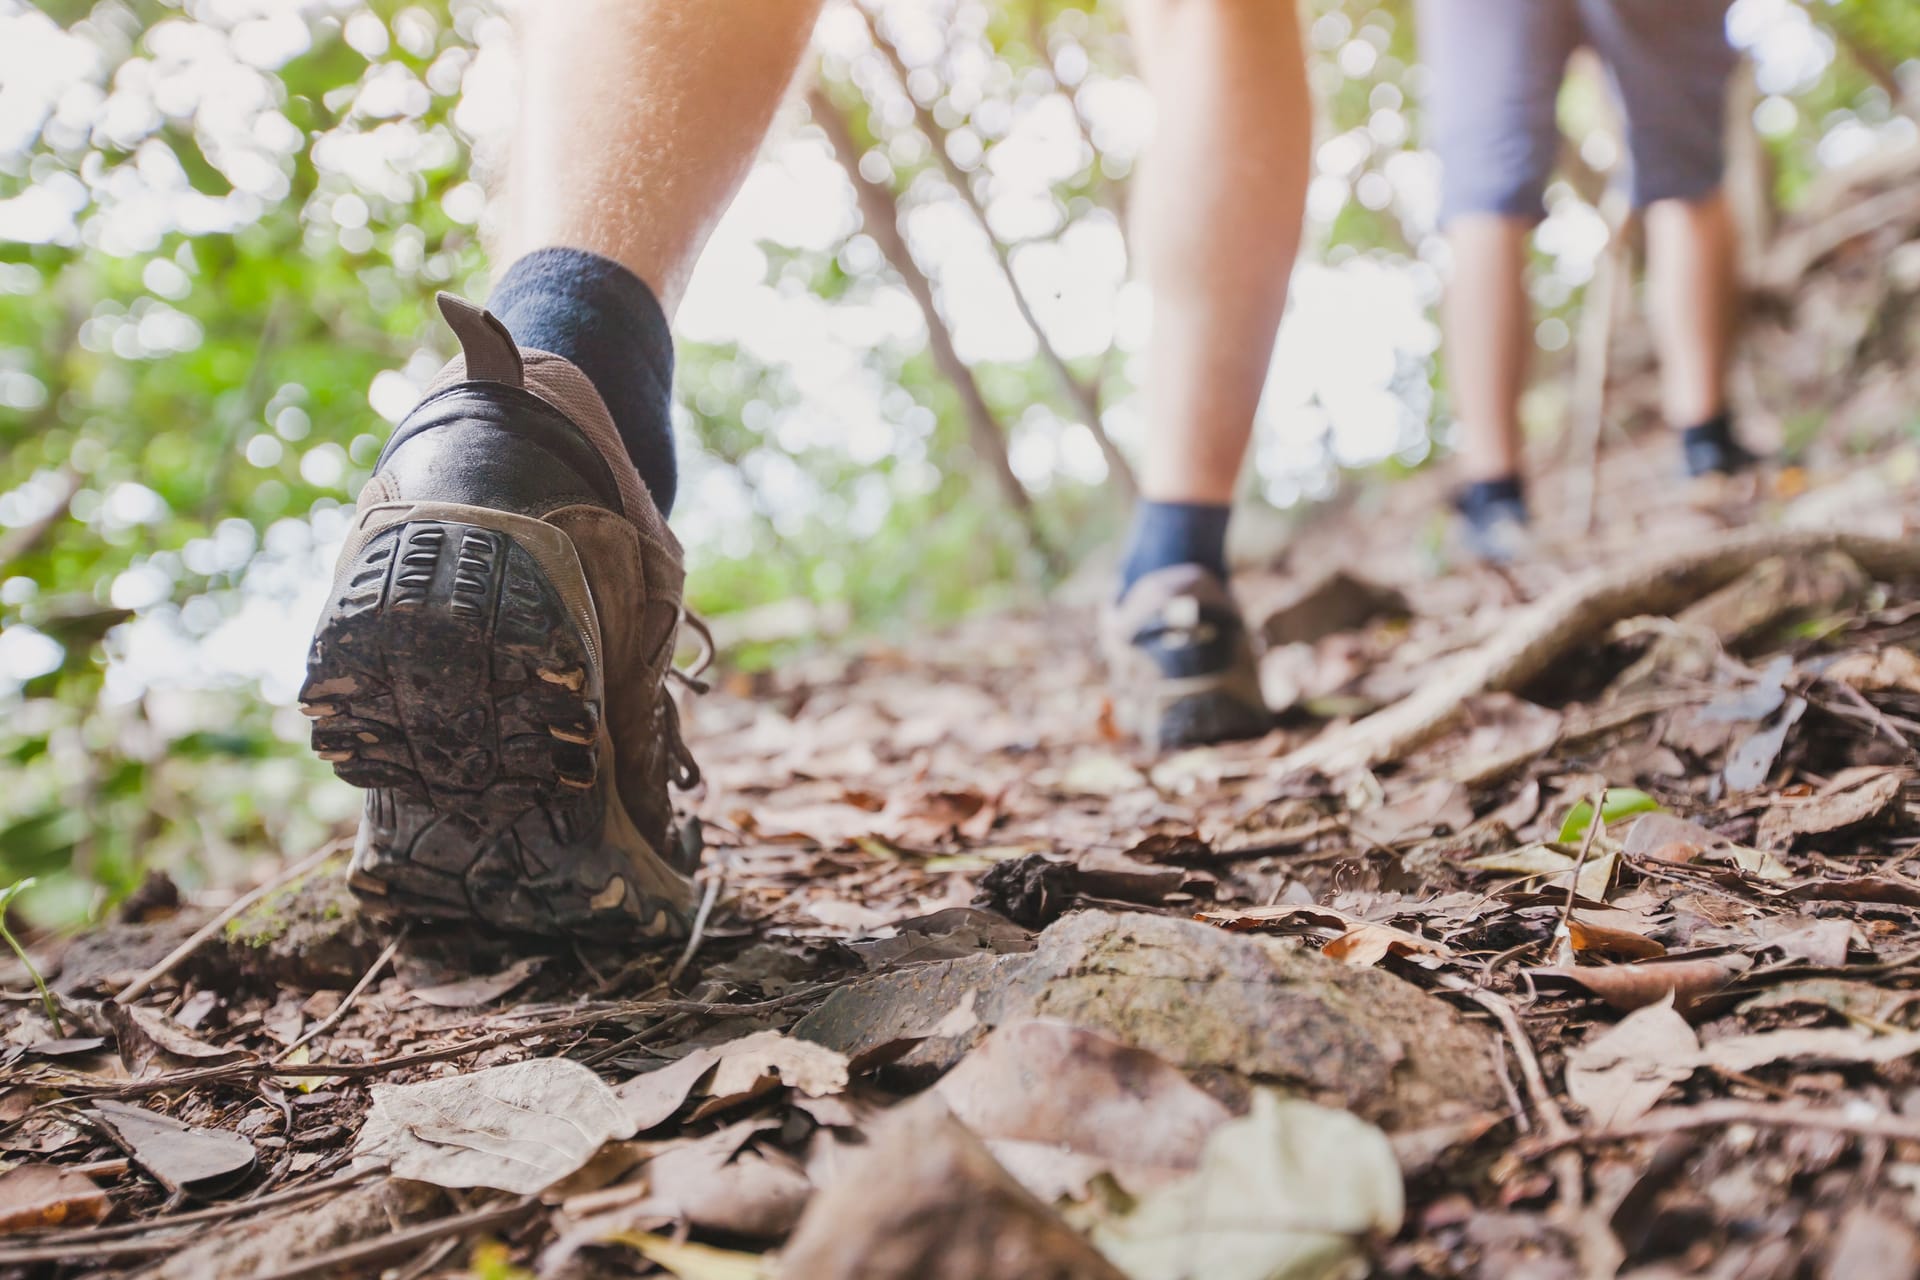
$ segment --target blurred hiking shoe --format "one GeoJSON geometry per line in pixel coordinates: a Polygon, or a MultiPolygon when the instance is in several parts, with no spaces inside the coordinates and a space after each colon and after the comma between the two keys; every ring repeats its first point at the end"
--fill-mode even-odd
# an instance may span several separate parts
{"type": "Polygon", "coordinates": [[[691,885],[673,858],[670,780],[685,788],[699,777],[679,734],[677,709],[664,687],[681,617],[682,553],[624,450],[598,393],[575,365],[549,353],[519,349],[497,318],[445,294],[439,304],[463,349],[392,435],[363,493],[314,642],[302,695],[316,750],[344,780],[368,791],[349,882],[376,913],[403,918],[461,918],[532,933],[665,937],[684,932],[691,885]]]}
{"type": "Polygon", "coordinates": [[[1452,499],[1458,518],[1460,544],[1470,556],[1486,564],[1506,565],[1525,555],[1530,547],[1529,516],[1521,486],[1517,479],[1504,479],[1472,482],[1457,491],[1452,499]]]}
{"type": "Polygon", "coordinates": [[[1163,749],[1261,736],[1271,728],[1272,718],[1261,697],[1257,670],[1243,619],[1224,581],[1199,565],[1178,565],[1153,571],[1139,578],[1108,611],[1103,628],[1111,692],[1118,726],[1152,748],[1163,749]]]}
{"type": "Polygon", "coordinates": [[[1729,415],[1722,414],[1704,423],[1684,429],[1681,438],[1683,462],[1687,476],[1696,479],[1707,476],[1737,474],[1761,460],[1734,436],[1729,415]]]}

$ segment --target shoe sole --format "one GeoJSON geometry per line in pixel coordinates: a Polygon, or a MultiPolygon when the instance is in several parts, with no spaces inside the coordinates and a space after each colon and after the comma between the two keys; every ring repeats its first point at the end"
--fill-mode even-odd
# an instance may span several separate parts
{"type": "Polygon", "coordinates": [[[611,749],[601,729],[601,672],[592,618],[576,604],[586,599],[585,579],[570,545],[552,526],[486,509],[424,504],[389,514],[390,524],[367,528],[348,553],[314,640],[301,701],[312,722],[312,746],[343,780],[369,793],[349,883],[372,912],[393,917],[467,919],[525,932],[673,935],[683,928],[679,881],[632,830],[611,783],[611,749]],[[664,880],[636,869],[636,860],[660,865],[664,880]]]}

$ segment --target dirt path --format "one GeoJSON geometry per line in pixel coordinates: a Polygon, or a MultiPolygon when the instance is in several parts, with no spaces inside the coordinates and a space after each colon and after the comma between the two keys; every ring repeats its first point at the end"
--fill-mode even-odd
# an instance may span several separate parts
{"type": "Polygon", "coordinates": [[[1426,548],[1432,485],[1405,483],[1301,534],[1279,568],[1246,577],[1280,725],[1266,741],[1148,759],[1111,733],[1083,610],[984,619],[937,637],[790,662],[770,677],[733,677],[687,712],[708,782],[697,796],[712,908],[689,953],[551,950],[426,928],[394,936],[359,919],[329,862],[275,889],[225,923],[155,903],[42,958],[61,1000],[57,1027],[16,972],[0,1012],[0,1276],[675,1275],[684,1277],[1337,1276],[1360,1264],[1386,1276],[1913,1276],[1920,1268],[1916,1213],[1920,792],[1920,584],[1903,565],[1918,464],[1903,434],[1843,439],[1744,488],[1681,500],[1659,439],[1609,446],[1593,537],[1546,522],[1540,557],[1508,573],[1442,572],[1426,548]],[[1356,762],[1302,752],[1496,654],[1582,572],[1617,585],[1612,606],[1495,693],[1471,691],[1423,734],[1356,762]],[[1635,596],[1636,570],[1732,531],[1802,531],[1717,573],[1635,596]],[[1804,532],[1840,521],[1884,541],[1838,542],[1804,532]]]}

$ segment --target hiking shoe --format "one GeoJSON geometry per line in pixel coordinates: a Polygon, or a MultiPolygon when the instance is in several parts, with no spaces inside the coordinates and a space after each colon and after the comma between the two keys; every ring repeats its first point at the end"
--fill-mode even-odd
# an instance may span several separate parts
{"type": "Polygon", "coordinates": [[[1454,494],[1453,504],[1458,520],[1460,543],[1469,556],[1483,563],[1496,566],[1509,564],[1524,555],[1530,546],[1529,514],[1519,482],[1515,480],[1478,481],[1467,485],[1454,494]]]}
{"type": "Polygon", "coordinates": [[[1747,469],[1760,461],[1759,456],[1750,451],[1734,436],[1729,419],[1724,414],[1700,425],[1684,429],[1681,438],[1682,459],[1686,475],[1693,479],[1717,475],[1732,475],[1747,469]]]}
{"type": "Polygon", "coordinates": [[[684,933],[692,885],[674,859],[669,781],[691,787],[699,775],[679,735],[677,709],[664,687],[681,619],[682,554],[621,444],[605,405],[579,368],[551,353],[519,349],[495,316],[443,293],[439,307],[463,349],[391,436],[362,495],[314,641],[300,701],[312,722],[312,745],[346,782],[368,790],[349,883],[374,913],[402,918],[457,918],[529,933],[667,937],[684,933]]]}
{"type": "Polygon", "coordinates": [[[1164,749],[1262,736],[1272,727],[1272,717],[1262,701],[1255,662],[1245,623],[1224,581],[1199,565],[1178,565],[1150,572],[1136,581],[1106,615],[1103,635],[1117,724],[1151,748],[1164,749]]]}

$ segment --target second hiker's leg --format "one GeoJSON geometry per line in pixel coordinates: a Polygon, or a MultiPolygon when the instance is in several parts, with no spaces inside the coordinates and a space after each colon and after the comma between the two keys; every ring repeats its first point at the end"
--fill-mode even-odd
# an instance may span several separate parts
{"type": "Polygon", "coordinates": [[[1520,406],[1532,345],[1531,307],[1524,287],[1525,239],[1543,212],[1543,194],[1560,144],[1554,109],[1565,65],[1580,36],[1573,0],[1418,0],[1418,35],[1429,78],[1427,101],[1431,138],[1442,164],[1442,219],[1452,257],[1452,274],[1441,306],[1449,394],[1459,429],[1459,463],[1464,483],[1455,498],[1468,551],[1491,562],[1511,559],[1525,543],[1520,406]]]}
{"type": "Polygon", "coordinates": [[[1717,189],[1700,199],[1670,199],[1653,203],[1646,211],[1649,304],[1660,356],[1662,408],[1668,421],[1682,429],[1720,417],[1726,410],[1726,380],[1734,328],[1738,262],[1737,234],[1724,193],[1717,189]]]}
{"type": "Polygon", "coordinates": [[[1112,624],[1116,691],[1132,730],[1161,745],[1262,733],[1268,724],[1243,626],[1224,585],[1227,518],[1268,367],[1299,242],[1311,140],[1310,110],[1296,6],[1276,0],[1134,0],[1129,9],[1131,34],[1156,105],[1156,129],[1135,185],[1135,242],[1152,297],[1153,323],[1147,374],[1147,433],[1142,452],[1141,496],[1121,573],[1123,597],[1112,624]]]}
{"type": "Polygon", "coordinates": [[[1648,251],[1648,292],[1661,359],[1662,406],[1668,422],[1680,432],[1684,464],[1691,474],[1733,471],[1753,459],[1734,437],[1726,406],[1726,380],[1737,319],[1738,262],[1736,232],[1721,185],[1724,168],[1724,119],[1728,85],[1737,60],[1724,30],[1729,0],[1580,0],[1585,27],[1616,82],[1624,112],[1633,206],[1645,210],[1648,251]]]}
{"type": "Polygon", "coordinates": [[[522,40],[523,97],[499,273],[488,311],[445,297],[440,306],[462,350],[391,436],[363,493],[314,642],[303,697],[317,749],[344,779],[369,791],[349,881],[374,910],[404,918],[451,917],[537,933],[662,937],[684,932],[691,894],[667,788],[698,780],[664,684],[682,611],[682,554],[664,519],[675,485],[668,403],[673,355],[666,321],[703,242],[747,168],[805,44],[817,0],[558,0],[530,8],[522,40]]]}

